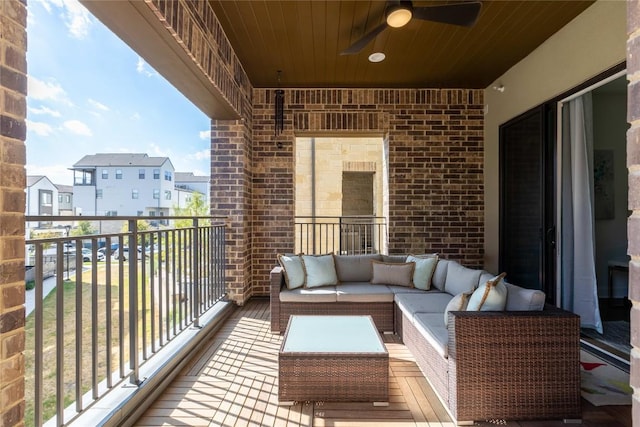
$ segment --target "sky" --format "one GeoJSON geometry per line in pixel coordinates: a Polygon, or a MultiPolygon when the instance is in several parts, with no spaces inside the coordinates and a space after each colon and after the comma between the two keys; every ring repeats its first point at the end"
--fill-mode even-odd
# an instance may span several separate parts
{"type": "Polygon", "coordinates": [[[181,94],[138,55],[75,0],[31,0],[28,4],[28,42],[27,59],[28,73],[26,165],[28,175],[46,175],[54,184],[73,185],[73,175],[69,168],[86,154],[132,152],[170,158],[176,172],[192,172],[198,175],[210,175],[210,119],[181,94]]]}

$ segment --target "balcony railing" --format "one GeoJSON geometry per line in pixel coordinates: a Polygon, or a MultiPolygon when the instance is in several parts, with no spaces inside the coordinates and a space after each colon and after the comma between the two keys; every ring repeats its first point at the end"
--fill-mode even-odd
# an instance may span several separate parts
{"type": "Polygon", "coordinates": [[[199,328],[200,317],[225,296],[225,218],[207,217],[162,217],[172,222],[187,224],[183,227],[142,229],[138,221],[158,219],[154,217],[27,217],[27,226],[46,220],[52,223],[51,231],[57,230],[60,236],[26,240],[27,287],[35,286],[27,297],[25,394],[27,403],[25,422],[27,426],[40,426],[44,423],[61,426],[72,422],[77,415],[91,407],[118,384],[138,385],[141,381],[139,369],[182,332],[189,328],[199,328]],[[69,237],[71,227],[80,221],[98,224],[100,229],[120,230],[105,233],[69,237]]]}
{"type": "Polygon", "coordinates": [[[345,254],[387,253],[387,225],[384,217],[366,216],[342,216],[338,217],[326,216],[296,216],[295,221],[296,242],[295,247],[296,253],[318,254],[326,253],[345,254]]]}

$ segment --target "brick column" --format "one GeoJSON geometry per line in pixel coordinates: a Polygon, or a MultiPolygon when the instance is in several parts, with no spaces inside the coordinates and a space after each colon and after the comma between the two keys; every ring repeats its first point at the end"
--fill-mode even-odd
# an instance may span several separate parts
{"type": "Polygon", "coordinates": [[[250,128],[247,124],[248,120],[212,120],[211,136],[211,215],[223,215],[228,217],[227,239],[227,287],[230,299],[241,306],[252,295],[251,266],[251,171],[251,151],[250,128]]]}
{"type": "Polygon", "coordinates": [[[24,300],[24,232],[25,190],[26,176],[25,170],[26,152],[25,148],[26,128],[25,122],[26,112],[27,73],[26,56],[26,0],[0,0],[0,7],[0,279],[0,426],[23,425],[25,403],[24,398],[24,327],[25,319],[24,300]]]}
{"type": "Polygon", "coordinates": [[[640,101],[640,47],[640,1],[627,1],[627,29],[628,33],[627,50],[627,76],[629,80],[628,93],[628,120],[631,126],[627,134],[627,164],[629,171],[629,209],[633,211],[628,221],[628,253],[631,257],[629,284],[629,297],[633,304],[631,311],[631,344],[634,348],[631,354],[631,373],[630,384],[634,389],[632,413],[633,425],[640,425],[640,395],[638,389],[640,385],[640,358],[637,352],[640,346],[640,284],[640,101]]]}

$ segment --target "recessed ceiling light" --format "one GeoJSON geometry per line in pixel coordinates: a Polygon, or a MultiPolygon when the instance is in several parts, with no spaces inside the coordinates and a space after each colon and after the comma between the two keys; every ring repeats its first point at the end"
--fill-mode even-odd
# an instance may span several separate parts
{"type": "Polygon", "coordinates": [[[377,63],[383,61],[385,58],[386,57],[384,53],[380,52],[376,52],[374,53],[373,53],[368,57],[369,61],[373,63],[377,63]]]}

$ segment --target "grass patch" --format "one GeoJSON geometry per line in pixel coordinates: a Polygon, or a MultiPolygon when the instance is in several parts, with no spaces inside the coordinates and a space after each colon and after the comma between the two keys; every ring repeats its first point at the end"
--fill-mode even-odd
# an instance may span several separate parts
{"type": "MultiPolygon", "coordinates": [[[[129,294],[128,265],[123,265],[124,281],[119,283],[120,266],[116,264],[111,266],[111,282],[110,286],[111,298],[107,301],[106,265],[102,264],[98,266],[98,279],[95,285],[91,284],[92,270],[82,271],[81,294],[78,299],[76,283],[73,276],[63,283],[63,306],[60,311],[63,328],[63,361],[64,407],[76,400],[75,392],[77,383],[81,385],[82,394],[91,389],[92,377],[92,329],[97,328],[97,369],[98,383],[112,373],[107,371],[107,355],[111,354],[111,372],[118,372],[120,366],[121,350],[118,344],[122,338],[123,345],[122,352],[126,374],[128,370],[129,348],[129,294]],[[97,325],[92,324],[92,303],[95,294],[97,301],[97,325]],[[111,314],[111,349],[107,344],[107,313],[111,314]],[[76,370],[76,344],[80,339],[81,343],[79,370],[76,370]],[[76,313],[81,314],[81,322],[77,322],[76,313]],[[119,337],[121,325],[123,330],[123,336],[119,337]],[[80,332],[78,338],[76,331],[80,332]]],[[[55,415],[56,390],[57,307],[57,291],[55,288],[43,301],[43,420],[46,421],[55,415]]],[[[35,346],[35,311],[26,318],[25,332],[26,336],[25,351],[25,426],[34,426],[35,379],[34,374],[35,346]]],[[[145,297],[146,311],[142,312],[142,286],[149,286],[139,278],[138,283],[138,311],[139,329],[142,328],[141,318],[146,317],[147,327],[145,331],[139,330],[139,343],[144,332],[148,344],[151,339],[151,299],[148,290],[145,297]]]]}

